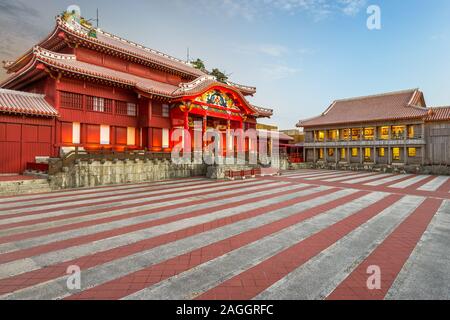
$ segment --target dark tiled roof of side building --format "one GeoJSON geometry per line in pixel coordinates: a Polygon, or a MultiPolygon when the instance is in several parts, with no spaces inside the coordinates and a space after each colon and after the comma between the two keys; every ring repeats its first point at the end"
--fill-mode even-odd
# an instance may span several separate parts
{"type": "Polygon", "coordinates": [[[299,127],[318,126],[333,124],[360,123],[376,121],[405,119],[425,117],[429,111],[426,107],[422,92],[417,89],[412,89],[408,90],[381,94],[334,101],[331,105],[325,112],[318,116],[307,120],[301,120],[298,124],[299,127]]]}

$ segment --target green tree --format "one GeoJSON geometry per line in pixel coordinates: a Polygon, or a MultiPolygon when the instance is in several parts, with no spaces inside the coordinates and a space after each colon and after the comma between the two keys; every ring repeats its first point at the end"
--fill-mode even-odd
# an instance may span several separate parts
{"type": "Polygon", "coordinates": [[[198,57],[196,60],[191,62],[191,64],[192,64],[194,68],[204,71],[206,70],[205,64],[204,64],[203,60],[199,59],[198,57]]]}
{"type": "Polygon", "coordinates": [[[217,81],[225,83],[228,79],[228,77],[225,73],[221,71],[217,68],[214,68],[210,73],[210,75],[212,75],[216,77],[217,81]]]}

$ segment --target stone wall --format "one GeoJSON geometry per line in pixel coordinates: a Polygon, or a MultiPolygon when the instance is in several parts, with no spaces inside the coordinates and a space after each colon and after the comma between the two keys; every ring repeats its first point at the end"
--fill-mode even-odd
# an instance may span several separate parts
{"type": "Polygon", "coordinates": [[[206,166],[202,164],[187,164],[177,165],[167,160],[103,160],[101,161],[78,161],[69,167],[63,167],[61,171],[49,176],[49,180],[52,190],[71,188],[90,187],[115,184],[136,183],[150,181],[156,181],[175,178],[183,178],[195,176],[206,176],[206,166]]]}

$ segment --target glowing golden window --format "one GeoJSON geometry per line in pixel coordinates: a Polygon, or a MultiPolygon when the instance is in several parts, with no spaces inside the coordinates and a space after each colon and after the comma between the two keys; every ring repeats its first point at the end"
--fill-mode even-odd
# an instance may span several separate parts
{"type": "Polygon", "coordinates": [[[319,159],[323,159],[324,157],[324,150],[323,149],[319,149],[319,159]]]}
{"type": "Polygon", "coordinates": [[[380,139],[385,140],[389,139],[389,127],[381,127],[380,130],[380,139]]]}
{"type": "Polygon", "coordinates": [[[357,157],[358,155],[358,148],[352,148],[352,157],[357,157]]]}
{"type": "Polygon", "coordinates": [[[325,132],[323,131],[319,131],[318,134],[318,140],[320,141],[324,141],[325,136],[325,132]]]}
{"type": "Polygon", "coordinates": [[[366,140],[373,140],[374,138],[374,132],[375,132],[374,128],[365,128],[364,131],[364,136],[366,140]]]}
{"type": "Polygon", "coordinates": [[[346,149],[344,148],[342,148],[340,154],[341,159],[345,159],[346,157],[346,149]]]}
{"type": "Polygon", "coordinates": [[[332,157],[333,155],[334,157],[334,149],[328,149],[328,156],[332,157]]]}
{"type": "Polygon", "coordinates": [[[400,154],[400,148],[393,148],[392,150],[393,160],[399,160],[401,159],[400,154]]]}
{"type": "Polygon", "coordinates": [[[360,140],[360,133],[361,135],[360,129],[352,129],[352,140],[360,140]]]}
{"type": "Polygon", "coordinates": [[[408,148],[408,156],[411,157],[416,157],[417,153],[417,149],[415,148],[408,148]]]}
{"type": "Polygon", "coordinates": [[[370,159],[371,157],[371,148],[365,148],[365,157],[366,159],[370,159]]]}
{"type": "Polygon", "coordinates": [[[385,155],[385,148],[380,148],[379,151],[379,155],[380,157],[384,157],[385,155]]]}
{"type": "Polygon", "coordinates": [[[409,126],[408,129],[408,138],[413,139],[415,135],[414,128],[414,126],[409,126]]]}

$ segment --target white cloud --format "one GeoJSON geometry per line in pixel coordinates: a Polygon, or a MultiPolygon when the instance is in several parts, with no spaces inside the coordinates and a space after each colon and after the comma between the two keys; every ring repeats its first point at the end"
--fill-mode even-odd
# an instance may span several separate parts
{"type": "Polygon", "coordinates": [[[273,44],[262,44],[257,48],[259,52],[260,52],[267,55],[275,57],[279,57],[288,53],[289,51],[290,50],[286,47],[281,45],[273,44]]]}
{"type": "Polygon", "coordinates": [[[270,64],[262,67],[261,70],[262,76],[267,80],[279,80],[296,74],[301,71],[299,69],[290,67],[285,65],[275,64],[270,64]]]}
{"type": "Polygon", "coordinates": [[[367,3],[367,0],[218,0],[214,2],[210,0],[200,0],[202,8],[209,8],[220,14],[225,14],[231,17],[245,18],[248,22],[254,20],[261,16],[266,16],[271,14],[275,11],[283,12],[289,14],[297,14],[303,12],[311,15],[314,20],[321,20],[335,13],[340,13],[349,16],[353,16],[359,13],[367,3]],[[211,6],[212,2],[215,5],[211,6]]]}

